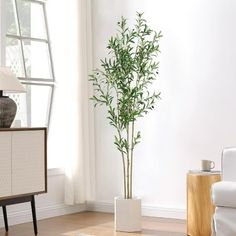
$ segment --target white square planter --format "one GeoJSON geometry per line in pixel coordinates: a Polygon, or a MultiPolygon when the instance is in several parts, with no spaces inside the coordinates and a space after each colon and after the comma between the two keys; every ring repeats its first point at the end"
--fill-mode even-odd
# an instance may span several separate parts
{"type": "Polygon", "coordinates": [[[115,231],[132,232],[136,232],[141,231],[141,199],[138,198],[128,199],[118,197],[116,198],[115,199],[115,231]]]}

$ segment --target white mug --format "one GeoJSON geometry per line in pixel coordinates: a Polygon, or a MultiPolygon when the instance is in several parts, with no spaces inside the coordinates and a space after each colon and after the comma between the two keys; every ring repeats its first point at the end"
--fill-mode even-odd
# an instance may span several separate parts
{"type": "Polygon", "coordinates": [[[202,160],[201,163],[201,167],[202,171],[211,171],[211,168],[212,170],[215,166],[215,165],[214,161],[208,160],[202,160]]]}

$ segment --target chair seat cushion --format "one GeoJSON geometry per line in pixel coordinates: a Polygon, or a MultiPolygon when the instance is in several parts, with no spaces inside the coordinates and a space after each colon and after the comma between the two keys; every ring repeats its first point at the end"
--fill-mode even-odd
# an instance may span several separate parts
{"type": "Polygon", "coordinates": [[[214,183],[212,186],[212,196],[213,202],[215,206],[229,207],[236,208],[236,182],[225,181],[221,181],[221,182],[214,183]]]}

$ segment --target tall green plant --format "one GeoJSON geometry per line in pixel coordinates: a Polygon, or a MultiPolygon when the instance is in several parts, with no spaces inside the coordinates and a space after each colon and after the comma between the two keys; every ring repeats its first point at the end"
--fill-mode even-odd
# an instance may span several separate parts
{"type": "Polygon", "coordinates": [[[159,39],[162,37],[161,32],[157,33],[148,27],[146,21],[143,17],[143,14],[137,13],[136,23],[132,29],[127,26],[127,20],[122,17],[118,24],[118,31],[116,35],[110,38],[107,46],[109,57],[101,61],[101,65],[102,69],[96,69],[92,75],[90,75],[90,79],[93,83],[95,93],[92,98],[96,105],[104,105],[107,107],[109,123],[115,128],[117,132],[114,143],[120,152],[122,157],[123,167],[124,195],[126,199],[132,198],[133,155],[134,153],[134,148],[140,141],[141,136],[140,131],[135,132],[135,123],[138,118],[142,117],[154,108],[156,100],[160,97],[160,93],[150,92],[150,87],[157,77],[158,64],[157,57],[159,52],[159,39]]]}

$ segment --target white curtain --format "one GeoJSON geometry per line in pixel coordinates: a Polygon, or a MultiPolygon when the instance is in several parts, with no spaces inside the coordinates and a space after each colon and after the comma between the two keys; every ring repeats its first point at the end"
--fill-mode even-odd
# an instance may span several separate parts
{"type": "Polygon", "coordinates": [[[79,29],[78,32],[78,87],[78,108],[77,106],[78,125],[77,129],[78,133],[76,143],[77,141],[77,152],[67,158],[65,168],[65,204],[77,204],[84,203],[87,201],[92,201],[94,198],[94,185],[95,179],[94,172],[95,174],[94,161],[94,135],[93,104],[89,99],[92,95],[92,86],[87,79],[92,70],[92,46],[91,11],[91,0],[77,0],[78,10],[78,14],[75,20],[77,20],[79,29]]]}

